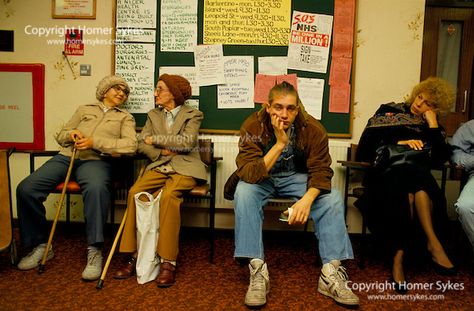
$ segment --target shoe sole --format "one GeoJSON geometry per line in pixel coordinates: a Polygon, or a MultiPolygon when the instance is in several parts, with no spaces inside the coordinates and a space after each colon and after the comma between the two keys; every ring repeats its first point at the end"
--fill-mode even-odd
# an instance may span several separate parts
{"type": "MultiPolygon", "coordinates": [[[[34,269],[38,267],[42,261],[42,257],[37,263],[36,265],[30,268],[31,267],[25,268],[20,268],[19,264],[21,263],[19,263],[17,266],[17,268],[22,271],[26,271],[34,269]]],[[[54,258],[54,252],[53,254],[49,256],[49,255],[47,256],[46,261],[48,261],[54,258]]]]}
{"type": "Polygon", "coordinates": [[[344,305],[348,305],[352,306],[359,305],[359,302],[351,302],[343,301],[338,297],[333,295],[329,292],[321,289],[318,287],[318,292],[326,296],[331,298],[337,302],[344,305]]]}
{"type": "Polygon", "coordinates": [[[253,303],[245,302],[245,305],[251,307],[260,307],[266,305],[266,300],[262,303],[253,303]]]}
{"type": "Polygon", "coordinates": [[[113,278],[116,279],[126,279],[130,278],[134,276],[132,273],[131,275],[125,276],[115,276],[114,274],[113,278]]]}
{"type": "Polygon", "coordinates": [[[175,283],[163,284],[157,284],[157,287],[163,288],[167,288],[172,286],[176,283],[174,282],[175,283]]]}

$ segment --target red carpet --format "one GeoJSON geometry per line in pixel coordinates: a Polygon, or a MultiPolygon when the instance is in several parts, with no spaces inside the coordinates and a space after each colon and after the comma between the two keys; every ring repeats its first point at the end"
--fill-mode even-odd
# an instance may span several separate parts
{"type": "MultiPolygon", "coordinates": [[[[232,259],[233,247],[232,232],[224,231],[217,234],[215,264],[208,263],[208,245],[205,232],[197,229],[184,229],[181,238],[181,251],[178,263],[177,283],[172,287],[165,289],[158,289],[154,281],[140,286],[134,278],[126,280],[116,280],[111,277],[123,258],[119,255],[114,258],[102,290],[95,289],[96,282],[81,282],[81,273],[86,261],[85,242],[81,225],[68,234],[61,225],[56,235],[54,243],[55,258],[47,262],[45,273],[40,274],[35,270],[22,272],[9,264],[9,253],[0,253],[0,310],[247,310],[243,302],[248,283],[248,268],[237,263],[232,259]]],[[[370,253],[365,270],[359,269],[355,260],[344,263],[347,268],[353,287],[373,286],[368,292],[356,290],[361,302],[359,310],[474,310],[473,254],[468,244],[457,241],[463,247],[452,258],[458,265],[460,272],[456,277],[444,277],[436,275],[427,263],[407,268],[407,277],[417,289],[410,290],[408,295],[399,296],[392,290],[384,290],[384,285],[389,276],[388,266],[376,254],[374,247],[369,247],[370,253]]],[[[265,310],[345,310],[331,299],[317,293],[317,282],[320,270],[319,257],[314,247],[316,242],[314,237],[298,232],[265,232],[265,247],[271,282],[271,289],[265,310]]],[[[358,255],[358,242],[353,241],[354,249],[358,255]]],[[[111,241],[107,240],[105,248],[108,253],[111,241]]],[[[113,234],[108,234],[110,240],[113,234]]]]}

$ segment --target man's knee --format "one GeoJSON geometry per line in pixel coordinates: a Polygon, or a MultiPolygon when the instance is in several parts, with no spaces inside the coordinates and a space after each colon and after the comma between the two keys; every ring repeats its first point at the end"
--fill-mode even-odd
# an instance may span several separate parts
{"type": "Polygon", "coordinates": [[[258,184],[251,184],[243,181],[239,181],[237,185],[234,197],[235,199],[236,200],[240,198],[251,196],[255,194],[257,192],[258,184]]]}
{"type": "Polygon", "coordinates": [[[316,204],[322,205],[333,213],[344,213],[345,208],[341,193],[337,190],[332,188],[331,192],[325,194],[321,196],[320,200],[321,201],[316,204]]]}

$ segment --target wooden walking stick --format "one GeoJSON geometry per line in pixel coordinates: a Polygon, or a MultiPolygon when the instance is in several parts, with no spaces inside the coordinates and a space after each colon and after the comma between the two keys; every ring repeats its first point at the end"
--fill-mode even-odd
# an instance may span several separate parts
{"type": "MultiPolygon", "coordinates": [[[[96,289],[102,289],[105,278],[111,261],[115,251],[117,245],[124,228],[126,221],[128,213],[128,204],[125,210],[123,217],[116,235],[112,246],[105,264],[100,278],[96,286],[96,289]]],[[[143,166],[140,170],[139,175],[138,173],[139,178],[142,176],[145,171],[145,166],[143,166]]]]}
{"type": "Polygon", "coordinates": [[[127,218],[128,206],[124,213],[122,220],[110,251],[104,267],[101,275],[96,286],[97,289],[102,289],[105,278],[111,261],[115,251],[117,245],[125,224],[127,218]]]}
{"type": "Polygon", "coordinates": [[[41,262],[39,265],[39,273],[43,273],[45,269],[45,264],[47,257],[48,252],[51,247],[52,241],[55,231],[64,199],[67,188],[67,185],[69,181],[73,166],[76,153],[76,149],[74,146],[70,160],[70,161],[63,187],[60,198],[57,208],[55,216],[50,233],[46,248],[41,262]]]}

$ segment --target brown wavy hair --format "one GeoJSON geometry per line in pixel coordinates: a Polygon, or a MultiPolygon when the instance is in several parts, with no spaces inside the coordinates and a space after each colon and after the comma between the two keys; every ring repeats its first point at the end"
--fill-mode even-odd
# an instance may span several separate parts
{"type": "Polygon", "coordinates": [[[411,106],[417,96],[421,93],[425,92],[429,94],[433,101],[433,105],[441,111],[439,112],[448,112],[454,104],[456,95],[454,87],[449,83],[445,80],[437,77],[430,77],[425,80],[415,85],[409,97],[406,102],[407,106],[411,106]]]}

